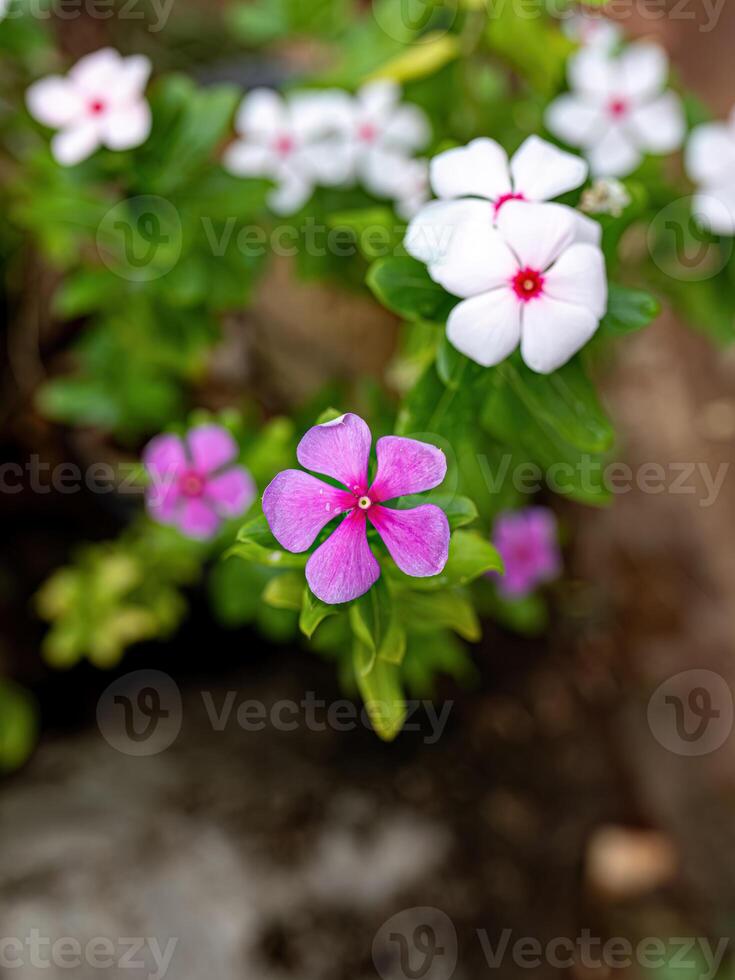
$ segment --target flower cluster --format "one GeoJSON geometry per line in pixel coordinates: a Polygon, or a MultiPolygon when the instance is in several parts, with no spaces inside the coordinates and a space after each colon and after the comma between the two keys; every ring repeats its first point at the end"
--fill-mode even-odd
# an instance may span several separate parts
{"type": "Polygon", "coordinates": [[[124,58],[116,50],[105,48],[80,59],[66,76],[50,76],[33,84],[26,94],[27,107],[32,116],[42,124],[58,131],[52,141],[52,151],[59,164],[70,166],[85,160],[101,146],[114,150],[126,150],[140,145],[148,138],[151,127],[151,115],[149,106],[143,95],[151,70],[151,64],[146,57],[139,55],[124,58]]]}
{"type": "Polygon", "coordinates": [[[599,224],[567,206],[546,202],[581,185],[588,175],[586,162],[532,135],[509,161],[502,147],[491,139],[480,139],[437,156],[431,163],[431,184],[439,199],[422,209],[409,226],[405,242],[408,253],[426,263],[432,279],[463,300],[452,310],[447,323],[447,337],[458,350],[485,367],[497,365],[520,345],[523,358],[534,371],[549,374],[570,359],[594,334],[607,306],[607,285],[599,224]]]}
{"type": "Polygon", "coordinates": [[[696,218],[711,231],[723,235],[735,235],[735,108],[727,123],[715,122],[701,125],[693,131],[686,151],[686,166],[689,175],[699,188],[694,201],[694,210],[696,218]]]}
{"type": "Polygon", "coordinates": [[[334,89],[296,92],[285,98],[270,89],[256,89],[245,97],[237,116],[236,127],[239,137],[226,151],[224,163],[232,173],[246,177],[265,177],[273,179],[277,185],[268,202],[271,209],[280,214],[292,214],[305,204],[316,186],[347,186],[359,182],[375,196],[396,201],[398,210],[407,216],[421,206],[427,195],[427,163],[414,158],[415,154],[426,147],[430,139],[429,123],[423,111],[416,106],[400,102],[400,87],[389,81],[376,81],[366,85],[353,97],[343,90],[334,89]]]}
{"type": "Polygon", "coordinates": [[[347,414],[311,428],[298,444],[297,459],[303,467],[339,482],[337,487],[300,470],[287,470],[278,474],[263,493],[263,510],[275,539],[290,553],[307,552],[326,525],[341,515],[341,523],[311,555],[306,566],[306,578],[312,592],[326,604],[346,603],[366,593],[380,576],[380,566],[369,545],[367,534],[368,522],[376,530],[398,568],[411,577],[429,577],[439,574],[447,563],[450,532],[447,517],[439,507],[429,503],[401,511],[383,505],[401,496],[430,490],[441,484],[447,471],[444,453],[434,446],[408,438],[385,436],[376,443],[377,470],[371,483],[367,474],[372,438],[368,425],[357,415],[347,414]]]}
{"type": "Polygon", "coordinates": [[[596,176],[624,177],[634,172],[646,154],[668,154],[680,148],[684,140],[686,127],[682,102],[677,94],[665,88],[669,71],[669,63],[665,51],[656,43],[634,42],[617,55],[606,45],[587,45],[569,60],[567,69],[570,92],[559,97],[548,106],[545,122],[550,132],[571,146],[582,149],[588,158],[592,172],[596,176]]]}

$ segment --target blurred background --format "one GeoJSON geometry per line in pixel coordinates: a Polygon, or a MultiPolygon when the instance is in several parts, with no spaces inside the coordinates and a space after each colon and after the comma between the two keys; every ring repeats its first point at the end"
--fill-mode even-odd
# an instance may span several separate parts
{"type": "MultiPolygon", "coordinates": [[[[443,722],[438,737],[424,706],[416,710],[417,725],[386,746],[361,724],[348,731],[297,721],[294,727],[238,723],[238,707],[251,698],[271,711],[281,699],[333,704],[342,698],[332,667],[296,646],[269,645],[248,630],[217,628],[196,592],[184,626],[168,644],[139,644],[110,672],[83,662],[62,673],[46,666],[38,654],[45,630],[34,610],[32,596],[79,542],[116,535],[128,516],[126,506],[104,494],[3,493],[0,547],[0,661],[4,673],[31,691],[38,707],[41,740],[29,763],[0,783],[0,977],[168,976],[177,980],[427,978],[502,976],[648,976],[707,978],[729,974],[735,918],[735,742],[731,730],[735,624],[735,357],[685,329],[667,311],[651,328],[625,342],[603,379],[604,399],[620,431],[618,458],[632,466],[690,467],[696,492],[647,493],[635,487],[602,512],[567,504],[569,585],[546,638],[522,639],[490,626],[474,656],[478,674],[470,686],[444,680],[433,702],[443,722]],[[578,957],[511,953],[514,942],[585,938],[661,943],[666,965],[657,969],[640,956],[618,966],[578,957]],[[15,964],[7,937],[29,937],[105,939],[94,966],[15,964]],[[108,726],[116,696],[160,724],[152,746],[108,726]],[[725,477],[711,501],[696,464],[725,477]],[[688,703],[690,670],[697,670],[700,699],[688,703]],[[710,726],[707,745],[686,738],[700,724],[710,726]],[[661,708],[664,697],[680,698],[682,717],[661,708]]],[[[241,384],[257,384],[264,400],[276,408],[307,372],[316,380],[364,369],[359,340],[370,334],[371,370],[382,369],[394,345],[392,318],[333,287],[298,284],[279,266],[261,288],[250,312],[255,331],[230,328],[200,392],[200,403],[216,406],[241,384]],[[275,362],[268,343],[295,351],[296,366],[275,362]],[[303,337],[318,336],[307,362],[303,337]]],[[[149,30],[154,9],[142,21],[57,16],[53,29],[70,59],[109,43],[151,54],[159,69],[183,69],[201,80],[275,84],[318,67],[324,52],[296,36],[267,54],[243,44],[230,11],[228,31],[213,3],[174,1],[162,31],[149,30]]],[[[3,343],[2,460],[24,463],[34,454],[48,462],[107,458],[96,433],[49,422],[36,411],[35,390],[63,356],[69,336],[47,314],[54,275],[32,257],[8,270],[3,343]]],[[[701,30],[701,21],[673,18],[669,3],[658,18],[633,16],[625,30],[660,37],[685,84],[722,117],[735,97],[735,8],[726,3],[712,32],[701,30]]]]}

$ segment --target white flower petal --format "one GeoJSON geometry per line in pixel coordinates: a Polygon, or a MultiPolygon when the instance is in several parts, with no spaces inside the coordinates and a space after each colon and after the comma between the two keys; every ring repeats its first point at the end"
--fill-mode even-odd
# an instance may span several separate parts
{"type": "Polygon", "coordinates": [[[407,151],[416,152],[425,149],[431,138],[431,128],[426,114],[417,106],[408,103],[397,106],[390,115],[383,128],[382,135],[383,142],[390,147],[401,148],[407,151]]]}
{"type": "Polygon", "coordinates": [[[484,367],[494,366],[509,356],[517,348],[521,334],[521,304],[511,289],[502,287],[463,301],[451,311],[447,323],[447,337],[456,349],[484,367]]]}
{"type": "Polygon", "coordinates": [[[449,247],[441,261],[430,265],[429,272],[433,279],[454,295],[467,298],[509,283],[518,270],[517,261],[500,233],[493,226],[492,217],[489,212],[483,219],[462,223],[455,228],[449,247]]]}
{"type": "Polygon", "coordinates": [[[604,105],[618,92],[620,73],[615,59],[607,51],[594,47],[583,49],[569,59],[567,72],[570,88],[575,92],[604,105]]]}
{"type": "Polygon", "coordinates": [[[142,99],[134,103],[116,109],[112,109],[100,119],[100,132],[103,143],[112,150],[123,150],[139,146],[148,138],[151,128],[151,110],[146,100],[142,99]]]}
{"type": "Polygon", "coordinates": [[[237,176],[248,177],[264,177],[271,176],[275,171],[277,162],[275,155],[268,147],[258,143],[236,140],[225,151],[223,157],[223,164],[228,171],[237,176]]]}
{"type": "Polygon", "coordinates": [[[356,98],[360,113],[374,120],[382,119],[400,102],[401,90],[399,85],[391,80],[385,79],[378,79],[362,86],[357,93],[356,98]]]}
{"type": "Polygon", "coordinates": [[[52,153],[58,162],[65,166],[72,166],[86,159],[96,151],[100,144],[100,136],[99,127],[92,120],[85,120],[59,131],[53,138],[51,144],[52,153]]]}
{"type": "Polygon", "coordinates": [[[533,134],[523,143],[510,162],[510,170],[513,181],[513,188],[516,193],[522,193],[526,199],[533,201],[547,201],[581,186],[587,178],[588,168],[586,161],[575,155],[566,152],[533,134]]]}
{"type": "Polygon", "coordinates": [[[85,96],[100,97],[113,95],[122,70],[123,59],[117,51],[108,47],[81,58],[69,71],[68,77],[77,88],[79,92],[85,96]]]}
{"type": "Polygon", "coordinates": [[[639,41],[628,46],[617,59],[619,73],[617,94],[634,102],[639,103],[647,100],[661,92],[665,86],[669,70],[668,56],[662,46],[651,42],[639,41]]]}
{"type": "Polygon", "coordinates": [[[658,154],[670,153],[682,147],[686,133],[686,122],[682,102],[675,92],[668,92],[653,101],[637,106],[631,111],[629,123],[635,132],[639,147],[648,152],[658,154]]]}
{"type": "Polygon", "coordinates": [[[404,241],[404,246],[408,254],[421,261],[430,264],[441,261],[449,250],[456,228],[466,222],[483,221],[488,216],[492,217],[492,207],[488,202],[471,199],[463,200],[435,201],[428,204],[414,217],[409,226],[404,241]]]}
{"type": "Polygon", "coordinates": [[[29,87],[26,94],[26,103],[31,114],[36,120],[48,127],[59,128],[69,124],[85,111],[85,103],[80,97],[74,85],[68,79],[58,76],[51,76],[40,80],[29,87]]]}
{"type": "MultiPolygon", "coordinates": [[[[574,241],[578,243],[583,243],[598,246],[600,246],[602,239],[602,228],[599,222],[588,216],[573,208],[568,208],[574,222],[574,241]]],[[[557,205],[561,207],[568,207],[564,205],[557,205]]]]}
{"type": "Polygon", "coordinates": [[[152,70],[151,61],[145,56],[139,55],[122,58],[116,79],[114,87],[109,94],[110,101],[114,104],[122,103],[139,98],[143,94],[152,70]]]}
{"type": "Polygon", "coordinates": [[[545,270],[574,241],[576,226],[572,210],[555,204],[508,201],[500,210],[497,220],[497,227],[521,264],[539,271],[545,270]]]}
{"type": "Polygon", "coordinates": [[[308,143],[295,152],[292,163],[293,167],[318,184],[326,186],[342,186],[354,179],[355,163],[354,145],[336,138],[326,138],[308,143]]]}
{"type": "Polygon", "coordinates": [[[607,124],[607,116],[601,105],[595,101],[572,94],[566,94],[557,98],[547,107],[544,120],[547,128],[551,133],[571,146],[586,147],[593,145],[603,132],[607,124]]]}
{"type": "Polygon", "coordinates": [[[359,157],[359,173],[363,184],[369,192],[379,197],[392,197],[401,174],[401,168],[409,162],[407,157],[385,150],[380,145],[367,150],[363,149],[359,157]]]}
{"type": "Polygon", "coordinates": [[[486,138],[472,140],[467,146],[451,149],[440,154],[431,161],[430,168],[431,185],[439,198],[455,198],[469,196],[483,197],[493,201],[512,190],[507,153],[496,141],[486,138]]]}
{"type": "Polygon", "coordinates": [[[242,102],[237,114],[235,125],[237,132],[242,136],[262,142],[269,141],[281,134],[288,134],[291,130],[291,121],[284,101],[280,95],[272,89],[258,88],[251,91],[242,102]]]}
{"type": "Polygon", "coordinates": [[[353,102],[347,92],[335,89],[330,90],[297,92],[290,96],[288,106],[291,127],[301,142],[321,138],[328,134],[341,134],[346,138],[353,128],[354,111],[353,102]]]}
{"type": "Polygon", "coordinates": [[[693,130],[686,151],[686,168],[691,179],[698,183],[707,184],[721,184],[735,178],[735,133],[731,127],[721,123],[711,123],[698,126],[693,130]]]}
{"type": "Polygon", "coordinates": [[[642,155],[637,146],[632,135],[619,125],[611,123],[603,137],[593,146],[587,149],[588,158],[593,175],[597,177],[625,177],[634,172],[641,163],[642,155]]]}
{"type": "Polygon", "coordinates": [[[542,296],[525,304],[522,315],[521,342],[521,352],[524,362],[537,373],[548,374],[562,366],[587,343],[597,330],[599,319],[592,311],[582,306],[562,302],[547,296],[542,296]]]}
{"type": "Polygon", "coordinates": [[[607,280],[603,253],[599,248],[588,244],[575,243],[566,250],[545,274],[544,295],[553,299],[584,306],[600,319],[604,316],[607,306],[607,280]]]}
{"type": "Polygon", "coordinates": [[[720,187],[712,187],[707,190],[695,195],[692,209],[694,218],[700,226],[716,234],[729,236],[735,234],[735,183],[731,182],[727,185],[720,187]]]}
{"type": "Polygon", "coordinates": [[[308,201],[313,191],[313,185],[307,179],[293,171],[282,174],[279,186],[268,195],[268,205],[273,212],[279,215],[286,216],[296,213],[308,201]]]}

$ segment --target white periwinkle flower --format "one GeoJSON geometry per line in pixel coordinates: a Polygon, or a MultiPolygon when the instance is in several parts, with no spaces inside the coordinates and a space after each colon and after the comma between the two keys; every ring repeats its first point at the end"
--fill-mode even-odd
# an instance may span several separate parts
{"type": "Polygon", "coordinates": [[[564,21],[563,30],[567,36],[584,47],[593,47],[606,51],[611,51],[621,43],[624,35],[621,26],[600,13],[584,12],[578,13],[564,21]]]}
{"type": "Polygon", "coordinates": [[[579,241],[573,212],[556,204],[537,204],[509,201],[503,206],[494,225],[491,219],[467,221],[453,238],[441,261],[428,266],[433,279],[464,300],[453,309],[446,324],[449,342],[468,357],[485,367],[495,366],[511,354],[520,343],[522,357],[529,367],[540,373],[550,373],[568,361],[593,336],[607,307],[607,283],[603,256],[599,246],[579,241]]]}
{"type": "MultiPolygon", "coordinates": [[[[536,136],[530,136],[509,161],[504,149],[493,139],[479,138],[464,146],[441,153],[431,161],[430,174],[431,186],[439,199],[422,208],[410,224],[406,238],[406,247],[410,254],[428,264],[439,261],[455,236],[461,234],[461,226],[468,222],[489,220],[496,221],[509,201],[544,202],[579,187],[587,177],[588,165],[582,158],[563,151],[536,136]]],[[[600,225],[571,208],[559,205],[575,223],[577,240],[599,245],[601,234],[600,225]]]]}
{"type": "Polygon", "coordinates": [[[260,88],[250,92],[243,101],[236,117],[235,126],[239,138],[226,149],[223,162],[227,169],[238,176],[272,178],[277,186],[269,196],[268,204],[275,213],[287,215],[298,211],[310,198],[316,186],[330,186],[343,183],[349,176],[344,154],[340,152],[339,123],[349,112],[349,96],[344,92],[333,90],[297,92],[285,98],[272,89],[260,88]]]}
{"type": "Polygon", "coordinates": [[[553,134],[572,146],[582,148],[588,157],[594,176],[626,177],[638,168],[645,153],[665,154],[675,151],[682,145],[686,129],[682,103],[677,94],[665,89],[669,68],[667,54],[658,44],[636,41],[616,56],[595,46],[585,48],[569,59],[568,78],[571,91],[555,99],[546,110],[546,125],[553,134]]]}
{"type": "Polygon", "coordinates": [[[735,235],[735,109],[733,109],[728,122],[717,122],[704,124],[695,128],[688,143],[685,160],[688,174],[699,188],[694,200],[694,212],[697,219],[709,230],[718,234],[735,235]]]}
{"type": "Polygon", "coordinates": [[[32,116],[44,125],[57,130],[51,144],[52,151],[59,164],[70,166],[85,160],[101,146],[114,150],[126,150],[140,145],[147,139],[151,128],[151,114],[144,92],[151,70],[150,61],[143,55],[124,57],[110,47],[81,58],[66,76],[49,76],[31,85],[26,94],[27,107],[32,116]]]}

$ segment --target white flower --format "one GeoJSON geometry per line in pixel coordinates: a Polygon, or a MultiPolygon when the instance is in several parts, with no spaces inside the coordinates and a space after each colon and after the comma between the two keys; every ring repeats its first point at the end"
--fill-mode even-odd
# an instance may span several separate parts
{"type": "Polygon", "coordinates": [[[571,39],[586,47],[594,47],[601,50],[610,51],[620,44],[624,36],[620,25],[600,14],[594,14],[590,12],[581,12],[565,20],[563,24],[564,33],[571,39]]]}
{"type": "Polygon", "coordinates": [[[614,178],[598,178],[591,187],[584,191],[580,203],[580,209],[590,214],[605,214],[615,217],[620,217],[624,211],[630,204],[632,199],[625,185],[620,181],[614,178]]]}
{"type": "Polygon", "coordinates": [[[110,47],[81,58],[65,77],[51,76],[34,83],[25,94],[30,114],[44,125],[58,130],[51,143],[52,152],[59,163],[69,166],[86,159],[101,145],[113,150],[129,149],[144,143],[150,133],[151,123],[150,108],[143,95],[151,70],[150,61],[144,56],[123,57],[110,47]]]}
{"type": "MultiPolygon", "coordinates": [[[[422,209],[410,224],[405,244],[410,254],[429,265],[440,261],[456,235],[461,234],[461,228],[466,222],[496,220],[510,201],[538,202],[547,201],[580,186],[587,178],[588,166],[582,158],[565,152],[536,136],[530,136],[509,162],[506,152],[496,141],[486,138],[477,139],[465,146],[446,151],[432,160],[430,170],[431,186],[439,199],[422,209]]],[[[560,204],[575,221],[577,239],[599,245],[601,229],[598,223],[560,204]]]]}
{"type": "Polygon", "coordinates": [[[682,145],[685,133],[685,121],[681,101],[676,93],[664,90],[668,74],[668,57],[661,47],[653,43],[635,42],[617,56],[596,47],[585,48],[569,59],[568,78],[571,91],[552,102],[546,111],[546,125],[552,133],[572,146],[581,147],[587,154],[593,175],[623,177],[637,169],[645,153],[662,154],[673,152],[682,145]]]}
{"type": "Polygon", "coordinates": [[[395,201],[395,210],[398,216],[406,220],[412,219],[424,206],[430,198],[429,173],[429,161],[424,158],[410,159],[397,155],[386,157],[386,166],[391,176],[389,197],[395,201]]]}
{"type": "Polygon", "coordinates": [[[364,85],[351,101],[349,115],[340,119],[343,141],[341,151],[344,155],[344,167],[371,193],[379,197],[394,198],[396,177],[393,168],[425,148],[431,139],[429,122],[423,110],[413,104],[401,103],[401,87],[390,80],[377,80],[364,85]]]}
{"type": "Polygon", "coordinates": [[[278,186],[269,196],[269,205],[274,212],[285,215],[298,211],[311,196],[316,186],[341,184],[348,178],[348,172],[341,146],[341,123],[350,113],[349,96],[345,92],[334,90],[295,93],[286,99],[272,89],[258,88],[249,93],[242,102],[236,118],[235,126],[240,138],[230,145],[224,155],[224,164],[234,174],[245,177],[266,177],[274,180],[278,186]]]}
{"type": "Polygon", "coordinates": [[[484,367],[494,366],[510,355],[520,342],[523,360],[535,371],[548,374],[567,362],[594,334],[607,306],[607,286],[604,260],[600,247],[576,240],[576,226],[572,211],[555,204],[531,204],[511,200],[500,210],[495,228],[490,221],[473,221],[463,227],[463,234],[455,237],[443,260],[431,269],[432,277],[450,292],[464,299],[452,310],[447,323],[447,338],[461,352],[484,367]]]}
{"type": "Polygon", "coordinates": [[[701,224],[717,234],[735,235],[735,108],[728,122],[705,123],[694,130],[687,147],[685,160],[687,172],[692,180],[700,186],[694,200],[694,214],[701,224]]]}

